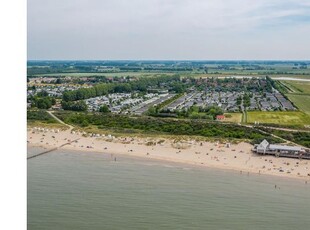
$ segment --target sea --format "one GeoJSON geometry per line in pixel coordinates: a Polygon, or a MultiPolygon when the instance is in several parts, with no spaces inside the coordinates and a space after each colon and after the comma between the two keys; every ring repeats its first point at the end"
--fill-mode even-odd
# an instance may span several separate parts
{"type": "MultiPolygon", "coordinates": [[[[27,222],[28,230],[39,230],[130,229],[228,229],[244,229],[249,230],[262,229],[285,230],[310,229],[310,181],[307,185],[304,180],[290,179],[273,176],[250,174],[241,174],[237,171],[225,170],[180,164],[140,158],[99,153],[79,152],[60,149],[28,160],[27,187],[27,222]]],[[[43,150],[39,148],[28,148],[28,157],[43,150]]]]}

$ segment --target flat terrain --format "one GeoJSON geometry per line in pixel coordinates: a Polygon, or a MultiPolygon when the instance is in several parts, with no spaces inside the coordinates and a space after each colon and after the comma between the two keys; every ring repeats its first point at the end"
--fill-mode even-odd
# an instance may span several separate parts
{"type": "Polygon", "coordinates": [[[310,95],[306,95],[292,94],[287,94],[286,96],[288,97],[290,101],[292,101],[295,105],[296,106],[302,111],[310,115],[310,95]]]}
{"type": "Polygon", "coordinates": [[[294,105],[298,107],[298,109],[310,115],[310,82],[298,81],[283,81],[282,83],[288,89],[288,93],[284,94],[294,103],[294,105]]]}
{"type": "Polygon", "coordinates": [[[247,113],[247,122],[250,123],[255,123],[255,121],[257,121],[261,123],[278,124],[285,125],[310,125],[310,116],[300,111],[269,111],[266,112],[262,111],[252,111],[247,113]]]}
{"type": "Polygon", "coordinates": [[[56,129],[65,130],[69,128],[65,125],[60,123],[48,123],[41,121],[29,121],[28,119],[27,124],[27,125],[29,128],[38,127],[52,129],[56,129]]]}
{"type": "Polygon", "coordinates": [[[240,123],[242,118],[242,113],[226,113],[224,114],[225,116],[225,120],[223,121],[228,122],[240,123]]]}
{"type": "MultiPolygon", "coordinates": [[[[34,74],[33,76],[41,77],[48,76],[55,77],[59,76],[78,77],[82,77],[99,76],[114,77],[133,76],[137,77],[144,76],[159,75],[164,74],[162,73],[146,72],[117,72],[113,73],[109,72],[110,73],[100,72],[96,72],[84,73],[78,72],[80,73],[57,73],[39,74],[34,74]]],[[[171,73],[164,73],[165,74],[173,74],[171,73]]]]}
{"type": "Polygon", "coordinates": [[[284,84],[290,88],[294,93],[297,93],[310,94],[310,82],[298,81],[285,81],[284,84]]]}

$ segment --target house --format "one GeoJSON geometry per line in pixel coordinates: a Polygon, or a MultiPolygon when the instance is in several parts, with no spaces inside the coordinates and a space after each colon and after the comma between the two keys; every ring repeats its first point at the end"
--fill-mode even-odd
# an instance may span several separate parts
{"type": "Polygon", "coordinates": [[[217,115],[216,118],[216,120],[224,120],[225,119],[225,115],[217,115]]]}
{"type": "Polygon", "coordinates": [[[259,154],[268,155],[273,155],[277,157],[286,157],[295,158],[310,159],[310,153],[307,149],[307,151],[301,147],[297,146],[292,146],[273,144],[269,144],[268,140],[263,140],[260,144],[253,146],[255,147],[251,150],[254,152],[259,154]]]}

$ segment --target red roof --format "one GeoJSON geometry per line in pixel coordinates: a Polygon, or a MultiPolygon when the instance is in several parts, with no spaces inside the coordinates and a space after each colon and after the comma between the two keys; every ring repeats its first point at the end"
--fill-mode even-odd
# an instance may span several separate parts
{"type": "Polygon", "coordinates": [[[217,114],[216,119],[219,120],[225,119],[225,116],[223,115],[218,115],[217,114]]]}

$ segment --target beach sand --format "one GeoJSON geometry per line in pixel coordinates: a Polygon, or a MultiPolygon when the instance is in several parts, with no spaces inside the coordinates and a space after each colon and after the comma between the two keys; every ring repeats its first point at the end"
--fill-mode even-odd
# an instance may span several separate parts
{"type": "Polygon", "coordinates": [[[75,132],[70,130],[62,131],[54,129],[44,129],[35,127],[33,128],[28,128],[27,135],[27,142],[29,147],[42,147],[47,150],[55,148],[72,141],[77,140],[60,148],[88,152],[96,152],[104,154],[110,154],[111,158],[117,161],[117,154],[125,154],[131,156],[148,158],[167,161],[197,165],[207,167],[236,170],[243,174],[249,175],[253,173],[280,176],[284,177],[304,179],[305,181],[310,180],[310,160],[304,160],[285,158],[278,158],[271,156],[262,156],[251,152],[252,145],[244,142],[236,144],[223,144],[216,142],[197,141],[188,139],[182,141],[174,139],[154,138],[128,137],[115,137],[108,134],[104,136],[98,134],[90,136],[90,134],[75,132]]]}

